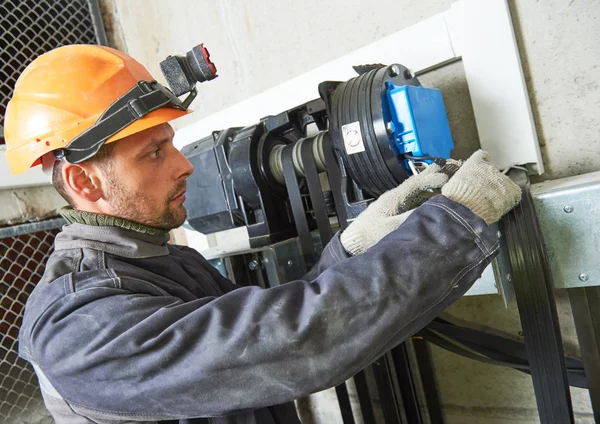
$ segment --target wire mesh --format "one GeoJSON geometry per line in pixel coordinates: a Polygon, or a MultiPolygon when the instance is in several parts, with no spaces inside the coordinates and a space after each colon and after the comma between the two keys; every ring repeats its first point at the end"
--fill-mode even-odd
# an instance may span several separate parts
{"type": "Polygon", "coordinates": [[[25,303],[29,295],[42,276],[45,264],[53,249],[54,238],[60,229],[53,229],[0,239],[0,292],[1,296],[0,307],[0,422],[7,423],[40,422],[46,413],[36,377],[31,365],[18,356],[18,333],[22,322],[25,303]]]}
{"type": "Polygon", "coordinates": [[[0,5],[0,128],[4,128],[4,117],[8,102],[12,96],[13,90],[18,77],[29,63],[38,56],[60,46],[71,44],[95,44],[96,40],[88,2],[84,0],[1,0],[0,5]]]}

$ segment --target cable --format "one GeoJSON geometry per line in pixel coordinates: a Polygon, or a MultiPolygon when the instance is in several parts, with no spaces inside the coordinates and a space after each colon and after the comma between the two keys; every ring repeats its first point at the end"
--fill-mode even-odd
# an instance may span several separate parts
{"type": "Polygon", "coordinates": [[[443,167],[446,163],[446,159],[440,157],[430,156],[414,156],[410,154],[405,153],[403,156],[407,159],[411,161],[421,162],[427,160],[433,161],[435,163],[443,167]]]}
{"type": "MultiPolygon", "coordinates": [[[[417,335],[439,347],[468,358],[482,362],[512,368],[531,375],[531,370],[528,359],[525,344],[514,340],[466,327],[457,326],[438,317],[417,335]]],[[[588,387],[587,380],[582,361],[575,358],[565,357],[569,386],[584,388],[588,387]]]]}

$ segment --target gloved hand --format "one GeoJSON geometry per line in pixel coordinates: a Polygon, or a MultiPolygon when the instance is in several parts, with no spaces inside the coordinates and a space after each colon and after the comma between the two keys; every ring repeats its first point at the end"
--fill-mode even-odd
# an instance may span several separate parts
{"type": "Polygon", "coordinates": [[[467,207],[485,221],[488,225],[498,221],[506,213],[519,203],[521,199],[521,189],[505,175],[496,169],[489,161],[489,153],[480,149],[471,156],[442,189],[442,195],[467,207]]]}
{"type": "Polygon", "coordinates": [[[382,195],[364,211],[341,233],[340,240],[344,248],[353,255],[362,254],[389,233],[398,228],[408,217],[412,209],[416,208],[434,194],[427,191],[429,189],[439,189],[448,182],[450,174],[460,166],[460,162],[449,160],[443,168],[437,164],[433,164],[419,174],[412,176],[396,188],[388,191],[382,195]]]}

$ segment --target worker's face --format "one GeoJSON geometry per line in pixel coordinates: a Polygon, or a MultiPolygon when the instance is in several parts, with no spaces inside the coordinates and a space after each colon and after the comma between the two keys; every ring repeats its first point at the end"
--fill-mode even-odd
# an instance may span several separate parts
{"type": "Polygon", "coordinates": [[[103,170],[105,198],[111,209],[111,215],[123,218],[153,227],[169,230],[181,226],[188,215],[183,205],[185,199],[186,181],[193,171],[193,166],[172,144],[174,132],[170,125],[165,123],[117,141],[107,167],[103,170]]]}

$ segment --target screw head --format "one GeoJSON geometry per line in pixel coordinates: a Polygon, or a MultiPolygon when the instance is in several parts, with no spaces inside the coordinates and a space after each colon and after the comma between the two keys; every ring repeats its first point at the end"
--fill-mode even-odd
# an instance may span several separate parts
{"type": "Polygon", "coordinates": [[[502,234],[499,230],[497,233],[497,237],[500,239],[502,236],[502,234]]]}
{"type": "Polygon", "coordinates": [[[392,122],[387,122],[385,125],[386,131],[390,134],[392,134],[394,131],[394,126],[392,122]]]}
{"type": "Polygon", "coordinates": [[[396,64],[394,64],[390,67],[389,74],[392,77],[396,77],[400,74],[401,70],[399,66],[396,64]]]}
{"type": "Polygon", "coordinates": [[[565,213],[572,213],[574,211],[574,207],[571,205],[565,205],[563,209],[565,213]]]}
{"type": "Polygon", "coordinates": [[[510,284],[512,282],[512,278],[511,274],[507,274],[506,279],[510,284]]]}
{"type": "Polygon", "coordinates": [[[253,271],[257,269],[259,265],[258,261],[256,260],[252,260],[248,262],[248,268],[253,271]]]}
{"type": "Polygon", "coordinates": [[[589,275],[586,273],[583,273],[579,274],[579,280],[583,282],[587,282],[589,279],[589,275]]]}
{"type": "Polygon", "coordinates": [[[293,261],[292,260],[288,260],[287,263],[287,265],[291,267],[293,265],[293,261]]]}

